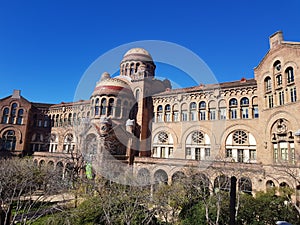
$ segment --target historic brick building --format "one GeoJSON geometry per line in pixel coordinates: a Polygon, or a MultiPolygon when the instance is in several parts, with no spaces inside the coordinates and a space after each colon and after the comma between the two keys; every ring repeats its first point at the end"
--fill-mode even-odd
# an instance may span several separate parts
{"type": "MultiPolygon", "coordinates": [[[[254,79],[203,85],[172,90],[169,80],[162,81],[155,79],[155,64],[150,54],[145,49],[137,48],[129,50],[124,56],[120,65],[120,75],[113,78],[107,73],[103,73],[89,100],[51,105],[32,103],[21,97],[19,92],[15,91],[13,95],[2,99],[0,103],[0,131],[2,152],[15,152],[24,151],[32,153],[37,163],[58,166],[65,170],[73,163],[68,155],[82,153],[86,161],[95,165],[111,156],[126,165],[131,164],[137,176],[146,176],[149,182],[170,182],[177,177],[187,175],[187,171],[192,168],[200,169],[200,177],[208,187],[221,181],[227,181],[231,175],[237,177],[240,190],[247,192],[263,190],[271,186],[289,186],[296,189],[298,197],[300,196],[299,172],[300,158],[300,114],[299,92],[300,78],[300,42],[285,42],[280,31],[270,37],[270,49],[254,70],[254,79]],[[288,171],[296,176],[288,175],[288,171]]],[[[229,188],[227,184],[220,188],[229,188]]]]}

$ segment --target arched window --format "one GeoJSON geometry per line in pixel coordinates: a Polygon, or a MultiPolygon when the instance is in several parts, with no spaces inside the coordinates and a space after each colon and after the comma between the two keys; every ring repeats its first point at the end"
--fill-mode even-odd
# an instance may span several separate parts
{"type": "Polygon", "coordinates": [[[271,91],[272,87],[272,81],[270,77],[266,77],[264,81],[265,91],[266,92],[267,92],[271,91]]]}
{"type": "Polygon", "coordinates": [[[50,139],[49,153],[50,152],[55,152],[57,151],[58,141],[58,136],[55,134],[51,134],[50,139]]]}
{"type": "Polygon", "coordinates": [[[4,108],[3,113],[2,122],[3,124],[7,124],[8,123],[9,115],[9,108],[5,107],[7,108],[4,108]]]}
{"type": "Polygon", "coordinates": [[[65,153],[69,153],[72,152],[75,148],[75,142],[73,134],[69,133],[65,136],[64,140],[63,149],[64,154],[65,153]]]}
{"type": "Polygon", "coordinates": [[[157,108],[157,122],[163,122],[163,106],[161,105],[160,104],[157,108]]]}
{"type": "Polygon", "coordinates": [[[241,100],[241,108],[242,118],[245,119],[249,118],[249,99],[247,97],[243,97],[241,100]]]}
{"type": "Polygon", "coordinates": [[[130,75],[133,75],[135,70],[134,67],[134,63],[131,63],[130,68],[130,75]]]}
{"type": "Polygon", "coordinates": [[[236,130],[231,133],[228,136],[226,140],[225,153],[226,158],[231,161],[240,162],[256,162],[256,141],[253,135],[250,133],[244,130],[236,130]]]}
{"type": "Polygon", "coordinates": [[[171,107],[168,103],[165,107],[165,121],[167,122],[171,122],[171,107]]]}
{"type": "Polygon", "coordinates": [[[10,123],[12,124],[16,123],[15,119],[16,117],[17,103],[13,103],[11,109],[10,123]]]}
{"type": "Polygon", "coordinates": [[[195,102],[191,102],[193,103],[190,103],[190,120],[192,121],[196,121],[197,119],[197,110],[196,112],[197,108],[197,104],[195,102]]]}
{"type": "Polygon", "coordinates": [[[98,116],[99,114],[99,99],[97,98],[95,102],[95,116],[98,116]]]}
{"type": "Polygon", "coordinates": [[[139,72],[138,71],[138,69],[140,65],[140,63],[137,63],[135,69],[135,73],[139,72]]]}
{"type": "Polygon", "coordinates": [[[200,113],[199,117],[200,115],[200,120],[205,120],[206,118],[206,102],[205,101],[201,101],[199,104],[199,115],[200,113]]]}
{"type": "Polygon", "coordinates": [[[292,67],[288,67],[285,72],[286,73],[287,81],[288,84],[291,83],[295,82],[294,81],[294,71],[292,67]]]}
{"type": "Polygon", "coordinates": [[[185,158],[187,159],[202,160],[206,160],[210,158],[210,139],[208,135],[199,130],[196,130],[189,134],[186,140],[185,145],[186,154],[185,158]]]}
{"type": "Polygon", "coordinates": [[[106,98],[102,98],[101,103],[101,115],[106,115],[107,102],[106,98]]]}
{"type": "Polygon", "coordinates": [[[108,110],[107,116],[108,114],[108,116],[113,115],[114,111],[113,113],[114,109],[114,99],[112,98],[109,99],[108,110]]]}
{"type": "Polygon", "coordinates": [[[138,88],[135,92],[136,101],[138,102],[139,100],[140,94],[140,90],[138,88]]]}
{"type": "Polygon", "coordinates": [[[231,100],[230,98],[229,105],[231,107],[239,105],[238,104],[238,103],[237,99],[233,98],[231,100]]]}
{"type": "Polygon", "coordinates": [[[282,75],[280,74],[276,76],[276,83],[278,87],[282,85],[282,75]]]}
{"type": "Polygon", "coordinates": [[[273,67],[273,73],[275,74],[281,71],[281,62],[278,60],[274,62],[273,67]]]}
{"type": "Polygon", "coordinates": [[[237,119],[237,107],[238,103],[237,99],[233,98],[229,100],[230,114],[230,119],[237,119]]]}
{"type": "Polygon", "coordinates": [[[173,156],[173,151],[174,143],[172,135],[164,131],[162,131],[160,132],[154,136],[153,141],[153,145],[152,156],[154,157],[165,158],[169,158],[173,156]]]}
{"type": "Polygon", "coordinates": [[[73,121],[72,117],[72,113],[69,113],[68,118],[68,122],[67,123],[68,125],[72,125],[72,119],[73,121]]]}
{"type": "Polygon", "coordinates": [[[3,146],[2,147],[4,150],[13,151],[15,150],[16,143],[16,139],[15,132],[13,130],[9,130],[5,132],[2,137],[2,142],[3,146]]]}
{"type": "Polygon", "coordinates": [[[247,97],[243,97],[241,100],[241,106],[248,105],[249,105],[249,99],[247,97]]]}
{"type": "Polygon", "coordinates": [[[184,102],[181,106],[181,121],[188,121],[188,105],[185,103],[184,102]]]}

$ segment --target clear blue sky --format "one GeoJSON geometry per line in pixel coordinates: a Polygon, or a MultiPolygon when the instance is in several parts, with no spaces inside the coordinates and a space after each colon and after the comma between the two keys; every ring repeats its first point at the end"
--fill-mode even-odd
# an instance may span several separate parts
{"type": "MultiPolygon", "coordinates": [[[[277,1],[279,0],[212,0],[202,1],[198,0],[186,1],[181,0],[121,1],[111,1],[42,0],[31,1],[17,0],[7,1],[1,0],[0,8],[0,98],[10,95],[13,89],[21,89],[24,97],[31,101],[56,103],[72,101],[76,87],[81,77],[93,61],[106,52],[120,45],[135,41],[146,40],[160,40],[172,42],[183,46],[198,54],[207,64],[213,72],[219,82],[237,80],[242,77],[253,78],[253,69],[260,61],[268,49],[268,37],[279,29],[283,31],[285,40],[300,41],[300,1],[296,0],[277,1]]],[[[165,74],[156,74],[161,77],[165,74]]]]}

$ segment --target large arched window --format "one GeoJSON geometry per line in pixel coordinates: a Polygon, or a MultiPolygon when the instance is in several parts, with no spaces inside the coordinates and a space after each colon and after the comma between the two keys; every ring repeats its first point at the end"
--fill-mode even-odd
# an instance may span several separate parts
{"type": "Polygon", "coordinates": [[[231,161],[240,162],[256,162],[256,141],[253,135],[250,133],[244,130],[236,130],[231,133],[228,136],[226,140],[226,148],[225,152],[226,158],[227,158],[231,161]]]}
{"type": "Polygon", "coordinates": [[[3,124],[7,124],[8,123],[9,115],[9,108],[5,107],[7,108],[4,108],[3,113],[2,122],[3,124]]]}
{"type": "Polygon", "coordinates": [[[296,157],[294,139],[293,132],[289,129],[290,125],[288,121],[282,118],[276,121],[273,125],[271,130],[272,134],[272,138],[271,141],[273,145],[273,153],[274,161],[275,163],[280,162],[295,164],[296,160],[296,157]]]}
{"type": "Polygon", "coordinates": [[[173,157],[174,143],[172,135],[166,132],[166,131],[162,131],[160,132],[154,136],[153,143],[152,157],[165,158],[169,158],[173,157]]]}
{"type": "Polygon", "coordinates": [[[15,132],[13,130],[9,130],[5,132],[2,137],[2,142],[3,146],[2,147],[4,150],[13,151],[15,150],[16,144],[16,139],[15,132]]]}
{"type": "Polygon", "coordinates": [[[210,148],[210,139],[208,135],[199,130],[196,130],[189,134],[186,140],[185,145],[185,158],[188,159],[201,160],[205,160],[209,159],[211,155],[210,148]]]}

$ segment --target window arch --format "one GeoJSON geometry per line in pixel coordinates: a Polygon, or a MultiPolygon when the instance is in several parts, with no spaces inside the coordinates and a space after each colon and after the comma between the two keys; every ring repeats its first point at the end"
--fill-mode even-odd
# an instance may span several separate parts
{"type": "Polygon", "coordinates": [[[3,124],[7,124],[9,119],[9,109],[7,106],[5,109],[4,107],[3,113],[2,122],[3,124]]]}
{"type": "Polygon", "coordinates": [[[157,106],[157,122],[163,122],[163,107],[164,106],[161,105],[157,106]]]}
{"type": "Polygon", "coordinates": [[[106,115],[107,102],[106,98],[102,98],[101,101],[101,107],[100,105],[101,109],[101,115],[106,115]]]}
{"type": "Polygon", "coordinates": [[[236,98],[232,98],[231,100],[230,98],[229,105],[231,107],[239,105],[238,104],[238,102],[236,98]]]}
{"type": "Polygon", "coordinates": [[[273,65],[273,73],[275,74],[281,71],[281,62],[278,60],[276,60],[273,65]]]}
{"type": "Polygon", "coordinates": [[[205,133],[199,130],[195,130],[188,135],[185,144],[185,158],[188,159],[201,160],[205,160],[210,158],[210,146],[211,144],[209,136],[205,133]]]}
{"type": "Polygon", "coordinates": [[[170,104],[167,104],[165,107],[165,121],[167,122],[171,122],[171,108],[170,104]]]}
{"type": "Polygon", "coordinates": [[[256,162],[256,141],[253,135],[250,133],[244,130],[236,130],[232,132],[231,132],[228,136],[225,143],[225,155],[227,159],[232,161],[239,162],[256,162]]]}
{"type": "Polygon", "coordinates": [[[196,121],[197,119],[197,113],[196,109],[197,111],[197,106],[196,102],[191,102],[190,105],[190,120],[192,121],[196,121]]]}
{"type": "Polygon", "coordinates": [[[268,75],[264,80],[264,84],[265,92],[268,92],[272,90],[272,81],[270,77],[268,75]]]}
{"type": "Polygon", "coordinates": [[[134,63],[131,63],[130,66],[130,75],[133,75],[135,70],[134,65],[134,63]]]}
{"type": "Polygon", "coordinates": [[[199,104],[199,119],[202,120],[206,120],[206,103],[205,101],[201,101],[199,104]]]}
{"type": "Polygon", "coordinates": [[[63,152],[66,153],[68,153],[72,152],[75,148],[75,139],[73,135],[74,134],[68,133],[64,138],[63,148],[63,152]]]}
{"type": "Polygon", "coordinates": [[[11,130],[9,130],[5,132],[4,133],[2,137],[2,145],[3,145],[2,147],[4,150],[13,151],[15,150],[16,144],[16,140],[15,131],[11,130]]]}
{"type": "Polygon", "coordinates": [[[172,135],[168,133],[165,131],[161,131],[153,137],[153,146],[152,155],[153,157],[162,158],[169,158],[173,157],[173,151],[174,143],[172,135]]]}
{"type": "Polygon", "coordinates": [[[247,97],[243,97],[241,100],[241,106],[248,105],[249,105],[249,99],[247,97]]]}
{"type": "Polygon", "coordinates": [[[113,116],[114,112],[114,100],[115,99],[111,98],[109,100],[108,106],[108,110],[107,115],[110,116],[110,115],[113,116]]]}
{"type": "Polygon", "coordinates": [[[289,84],[294,82],[294,71],[292,67],[288,67],[285,72],[286,74],[287,79],[287,83],[289,84]]]}
{"type": "Polygon", "coordinates": [[[57,135],[52,133],[50,136],[50,141],[49,152],[55,152],[57,151],[58,141],[58,137],[57,135]]]}
{"type": "Polygon", "coordinates": [[[99,98],[97,98],[95,102],[95,116],[98,116],[99,114],[99,98]]]}
{"type": "Polygon", "coordinates": [[[11,108],[10,123],[13,124],[17,123],[16,122],[15,120],[17,111],[17,105],[18,107],[17,103],[13,103],[11,107],[11,108]]]}

